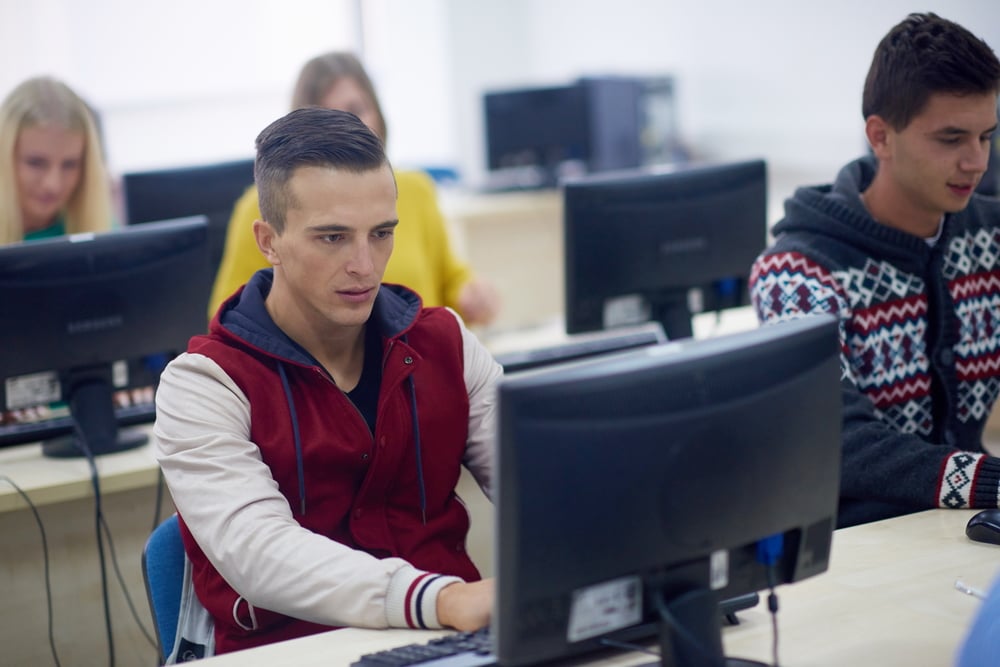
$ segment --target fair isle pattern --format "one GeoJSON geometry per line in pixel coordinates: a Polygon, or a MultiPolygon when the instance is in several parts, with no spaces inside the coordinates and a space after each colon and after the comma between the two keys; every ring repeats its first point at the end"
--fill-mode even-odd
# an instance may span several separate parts
{"type": "Polygon", "coordinates": [[[956,372],[960,386],[960,402],[958,406],[958,416],[964,422],[970,419],[982,420],[986,418],[998,394],[998,376],[1000,372],[1000,276],[994,271],[971,275],[951,281],[948,285],[954,301],[959,322],[959,343],[955,346],[956,360],[956,372]]]}
{"type": "Polygon", "coordinates": [[[983,455],[966,452],[959,452],[947,458],[945,462],[945,469],[941,477],[941,485],[939,491],[939,506],[943,508],[958,509],[971,507],[971,492],[977,468],[983,455]]]}
{"type": "Polygon", "coordinates": [[[902,272],[890,264],[868,260],[863,267],[831,272],[799,253],[776,253],[758,263],[751,278],[754,303],[767,321],[785,319],[806,313],[829,312],[850,323],[848,327],[841,326],[843,357],[841,367],[847,369],[848,377],[872,402],[879,416],[903,432],[928,435],[933,427],[931,407],[929,362],[925,344],[927,306],[923,280],[902,272]]]}

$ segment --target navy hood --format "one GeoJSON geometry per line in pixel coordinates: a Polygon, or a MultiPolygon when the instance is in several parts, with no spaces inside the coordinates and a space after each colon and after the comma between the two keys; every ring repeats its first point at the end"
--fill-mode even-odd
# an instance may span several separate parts
{"type": "Polygon", "coordinates": [[[838,243],[853,246],[868,254],[906,262],[917,256],[929,255],[930,249],[924,239],[878,222],[871,217],[861,200],[860,195],[873,181],[877,168],[875,157],[868,156],[853,161],[841,169],[833,184],[801,187],[785,203],[785,218],[771,228],[776,239],[799,232],[830,238],[838,243]]]}
{"type": "MultiPolygon", "coordinates": [[[[218,312],[212,328],[218,327],[258,349],[279,358],[296,364],[314,366],[318,364],[311,354],[285,334],[272,320],[264,305],[273,283],[273,268],[258,270],[242,289],[224,302],[218,312]]],[[[421,299],[415,292],[403,286],[383,283],[375,300],[370,321],[374,322],[385,337],[394,338],[403,335],[413,324],[422,307],[421,299]]]]}

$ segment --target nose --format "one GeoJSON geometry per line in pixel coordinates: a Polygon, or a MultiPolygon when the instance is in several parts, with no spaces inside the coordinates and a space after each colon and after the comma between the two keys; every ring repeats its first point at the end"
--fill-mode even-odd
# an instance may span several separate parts
{"type": "Polygon", "coordinates": [[[59,192],[63,189],[65,182],[65,176],[58,166],[54,166],[46,169],[42,177],[42,187],[48,192],[59,192]]]}
{"type": "Polygon", "coordinates": [[[976,141],[964,152],[960,166],[963,171],[981,174],[986,171],[993,141],[989,141],[976,141]]]}
{"type": "Polygon", "coordinates": [[[369,275],[373,272],[375,267],[371,247],[366,239],[360,239],[353,246],[350,258],[346,266],[348,273],[358,276],[365,276],[369,275]]]}

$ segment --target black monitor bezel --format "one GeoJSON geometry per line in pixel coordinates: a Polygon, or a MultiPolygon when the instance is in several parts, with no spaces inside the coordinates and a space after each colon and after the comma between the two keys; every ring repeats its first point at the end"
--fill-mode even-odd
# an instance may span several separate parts
{"type": "Polygon", "coordinates": [[[737,162],[692,164],[661,168],[609,172],[568,180],[563,184],[564,312],[567,333],[592,331],[615,325],[605,320],[605,301],[635,295],[650,307],[646,317],[662,323],[669,339],[692,336],[691,316],[697,312],[743,306],[749,303],[747,282],[752,262],[767,244],[767,163],[756,159],[737,162]]]}

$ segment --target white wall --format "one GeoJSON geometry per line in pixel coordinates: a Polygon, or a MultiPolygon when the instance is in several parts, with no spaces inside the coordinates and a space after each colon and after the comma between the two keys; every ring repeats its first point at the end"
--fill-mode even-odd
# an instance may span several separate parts
{"type": "Polygon", "coordinates": [[[267,123],[287,111],[294,78],[303,61],[324,50],[357,48],[361,40],[356,0],[175,0],[169,3],[140,0],[0,0],[0,90],[3,94],[26,77],[42,74],[58,76],[87,98],[101,113],[112,168],[119,172],[167,165],[190,164],[252,155],[254,137],[267,123]]]}
{"type": "Polygon", "coordinates": [[[459,164],[472,181],[483,173],[481,105],[479,97],[483,89],[512,85],[565,82],[584,74],[619,73],[668,73],[677,78],[680,129],[697,153],[719,159],[763,156],[781,181],[830,180],[839,166],[864,151],[861,91],[872,54],[882,36],[911,11],[934,11],[967,27],[1000,52],[1000,3],[993,0],[932,0],[917,7],[907,0],[840,0],[834,3],[797,0],[681,0],[520,0],[502,3],[485,0],[447,0],[453,22],[449,35],[459,56],[453,62],[457,106],[462,112],[459,164]],[[498,4],[506,8],[501,22],[495,24],[498,4]]]}
{"type": "MultiPolygon", "coordinates": [[[[29,75],[47,71],[62,77],[86,95],[103,113],[113,167],[119,171],[169,164],[193,163],[249,155],[258,130],[286,110],[293,80],[302,62],[319,52],[336,48],[361,48],[381,96],[389,127],[389,150],[397,165],[456,165],[471,184],[480,181],[484,172],[481,95],[485,89],[566,82],[586,73],[668,73],[677,77],[680,129],[697,153],[717,159],[763,156],[782,181],[829,180],[840,165],[864,150],[860,109],[861,86],[875,45],[885,32],[915,7],[905,0],[841,0],[835,3],[786,0],[469,0],[176,0],[170,4],[121,0],[0,0],[0,91],[29,75]]],[[[993,0],[930,0],[920,7],[958,21],[1000,50],[1000,3],[993,0]]]]}

